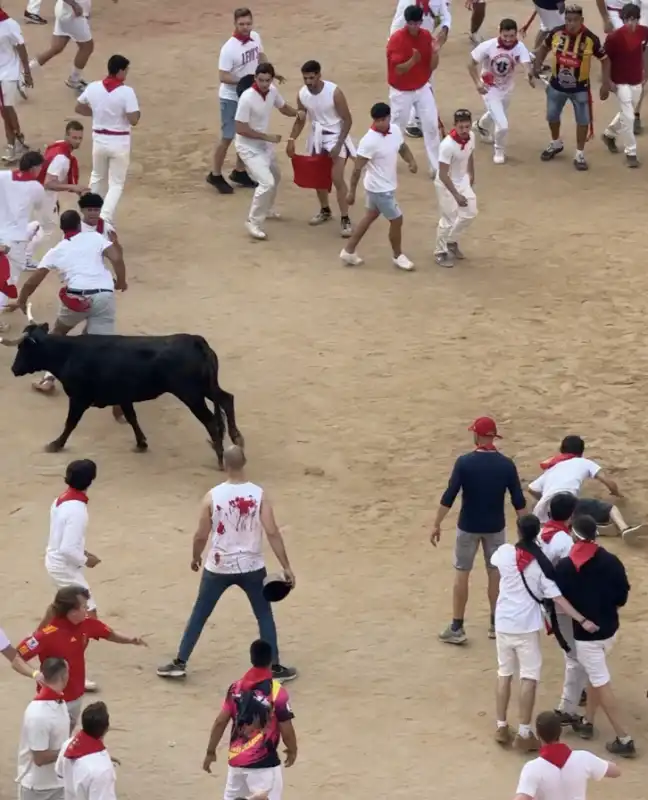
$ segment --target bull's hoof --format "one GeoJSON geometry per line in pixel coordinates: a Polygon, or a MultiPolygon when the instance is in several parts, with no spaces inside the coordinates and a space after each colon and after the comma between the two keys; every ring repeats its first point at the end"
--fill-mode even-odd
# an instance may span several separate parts
{"type": "Polygon", "coordinates": [[[52,453],[56,453],[62,451],[64,446],[56,441],[54,441],[47,444],[44,448],[45,452],[52,453]]]}
{"type": "Polygon", "coordinates": [[[146,440],[139,442],[136,443],[136,451],[139,452],[146,452],[148,449],[148,443],[146,440]]]}

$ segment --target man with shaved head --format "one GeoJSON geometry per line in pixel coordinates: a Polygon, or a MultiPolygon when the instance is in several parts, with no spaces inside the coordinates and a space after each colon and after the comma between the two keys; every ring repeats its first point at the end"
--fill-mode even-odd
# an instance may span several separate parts
{"type": "Polygon", "coordinates": [[[234,445],[224,451],[224,465],[228,479],[210,490],[203,498],[198,525],[193,541],[191,569],[198,573],[202,564],[203,554],[209,542],[197,598],[182,638],[177,655],[171,662],[158,668],[157,673],[160,677],[181,678],[186,677],[186,666],[206,623],[220,598],[229,587],[237,586],[245,592],[258,622],[260,637],[271,645],[273,654],[272,671],[275,680],[288,681],[297,677],[297,670],[280,665],[276,629],[271,605],[262,592],[267,575],[262,548],[264,531],[273,551],[283,570],[285,580],[294,586],[295,577],[290,565],[280,530],[276,523],[272,506],[263,488],[249,481],[245,475],[246,457],[241,447],[234,445]]]}

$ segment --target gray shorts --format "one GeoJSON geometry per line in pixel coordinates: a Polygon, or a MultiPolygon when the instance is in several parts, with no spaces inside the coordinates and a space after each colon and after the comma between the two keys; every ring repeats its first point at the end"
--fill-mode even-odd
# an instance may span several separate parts
{"type": "Polygon", "coordinates": [[[222,139],[229,140],[233,140],[235,136],[235,117],[238,104],[236,100],[220,98],[221,133],[222,139]]]}
{"type": "Polygon", "coordinates": [[[72,701],[66,702],[68,713],[70,717],[70,721],[71,729],[75,728],[80,718],[82,710],[82,705],[83,699],[82,697],[72,701]]]}
{"type": "Polygon", "coordinates": [[[374,192],[366,191],[366,209],[376,211],[383,216],[390,222],[401,217],[402,213],[395,197],[395,191],[385,192],[374,192]]]}
{"type": "Polygon", "coordinates": [[[19,800],[64,800],[64,787],[38,790],[36,789],[28,789],[20,785],[19,794],[19,800]]]}
{"type": "Polygon", "coordinates": [[[592,517],[598,525],[606,525],[610,524],[610,514],[614,504],[594,498],[581,498],[577,500],[574,512],[574,516],[583,515],[588,515],[592,517]]]}
{"type": "Polygon", "coordinates": [[[506,530],[487,534],[469,533],[457,528],[454,565],[455,569],[462,571],[468,571],[472,570],[477,552],[481,543],[487,569],[492,569],[491,558],[495,551],[506,542],[506,530]]]}
{"type": "Polygon", "coordinates": [[[81,312],[73,311],[61,304],[58,312],[57,321],[69,328],[73,328],[80,324],[85,322],[85,334],[115,334],[116,305],[114,292],[107,291],[84,297],[91,302],[90,308],[86,311],[81,312]]]}

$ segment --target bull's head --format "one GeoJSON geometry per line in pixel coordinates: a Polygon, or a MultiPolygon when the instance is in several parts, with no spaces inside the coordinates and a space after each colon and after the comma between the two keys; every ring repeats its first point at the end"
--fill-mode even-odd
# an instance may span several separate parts
{"type": "Polygon", "coordinates": [[[33,373],[47,368],[43,361],[45,355],[42,345],[49,332],[49,327],[48,323],[38,324],[32,315],[31,303],[27,303],[27,316],[28,324],[21,335],[15,339],[0,337],[0,344],[10,347],[17,347],[17,352],[12,368],[12,372],[17,377],[33,373]]]}

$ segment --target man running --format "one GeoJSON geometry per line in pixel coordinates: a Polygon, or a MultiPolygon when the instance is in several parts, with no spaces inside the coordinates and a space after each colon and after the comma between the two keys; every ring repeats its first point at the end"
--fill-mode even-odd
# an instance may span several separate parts
{"type": "MultiPolygon", "coordinates": [[[[350,238],[352,231],[347,200],[348,188],[345,181],[344,174],[347,159],[355,157],[356,151],[349,134],[352,126],[352,118],[345,95],[335,83],[321,79],[321,65],[316,60],[309,60],[302,66],[301,70],[305,86],[300,89],[297,99],[297,108],[307,114],[311,124],[307,145],[307,152],[312,155],[326,153],[332,159],[332,179],[340,212],[341,238],[350,238]]],[[[318,190],[317,194],[321,209],[310,221],[310,225],[320,225],[331,220],[332,216],[329,199],[329,193],[324,190],[318,190]]],[[[306,120],[300,118],[295,121],[287,145],[286,152],[289,158],[293,158],[295,154],[295,142],[303,130],[306,120]]]]}
{"type": "Polygon", "coordinates": [[[4,125],[7,143],[7,148],[2,160],[7,163],[15,163],[28,149],[20,125],[16,109],[18,101],[22,67],[24,83],[28,86],[33,86],[27,51],[19,24],[0,8],[0,112],[4,125]]]}

